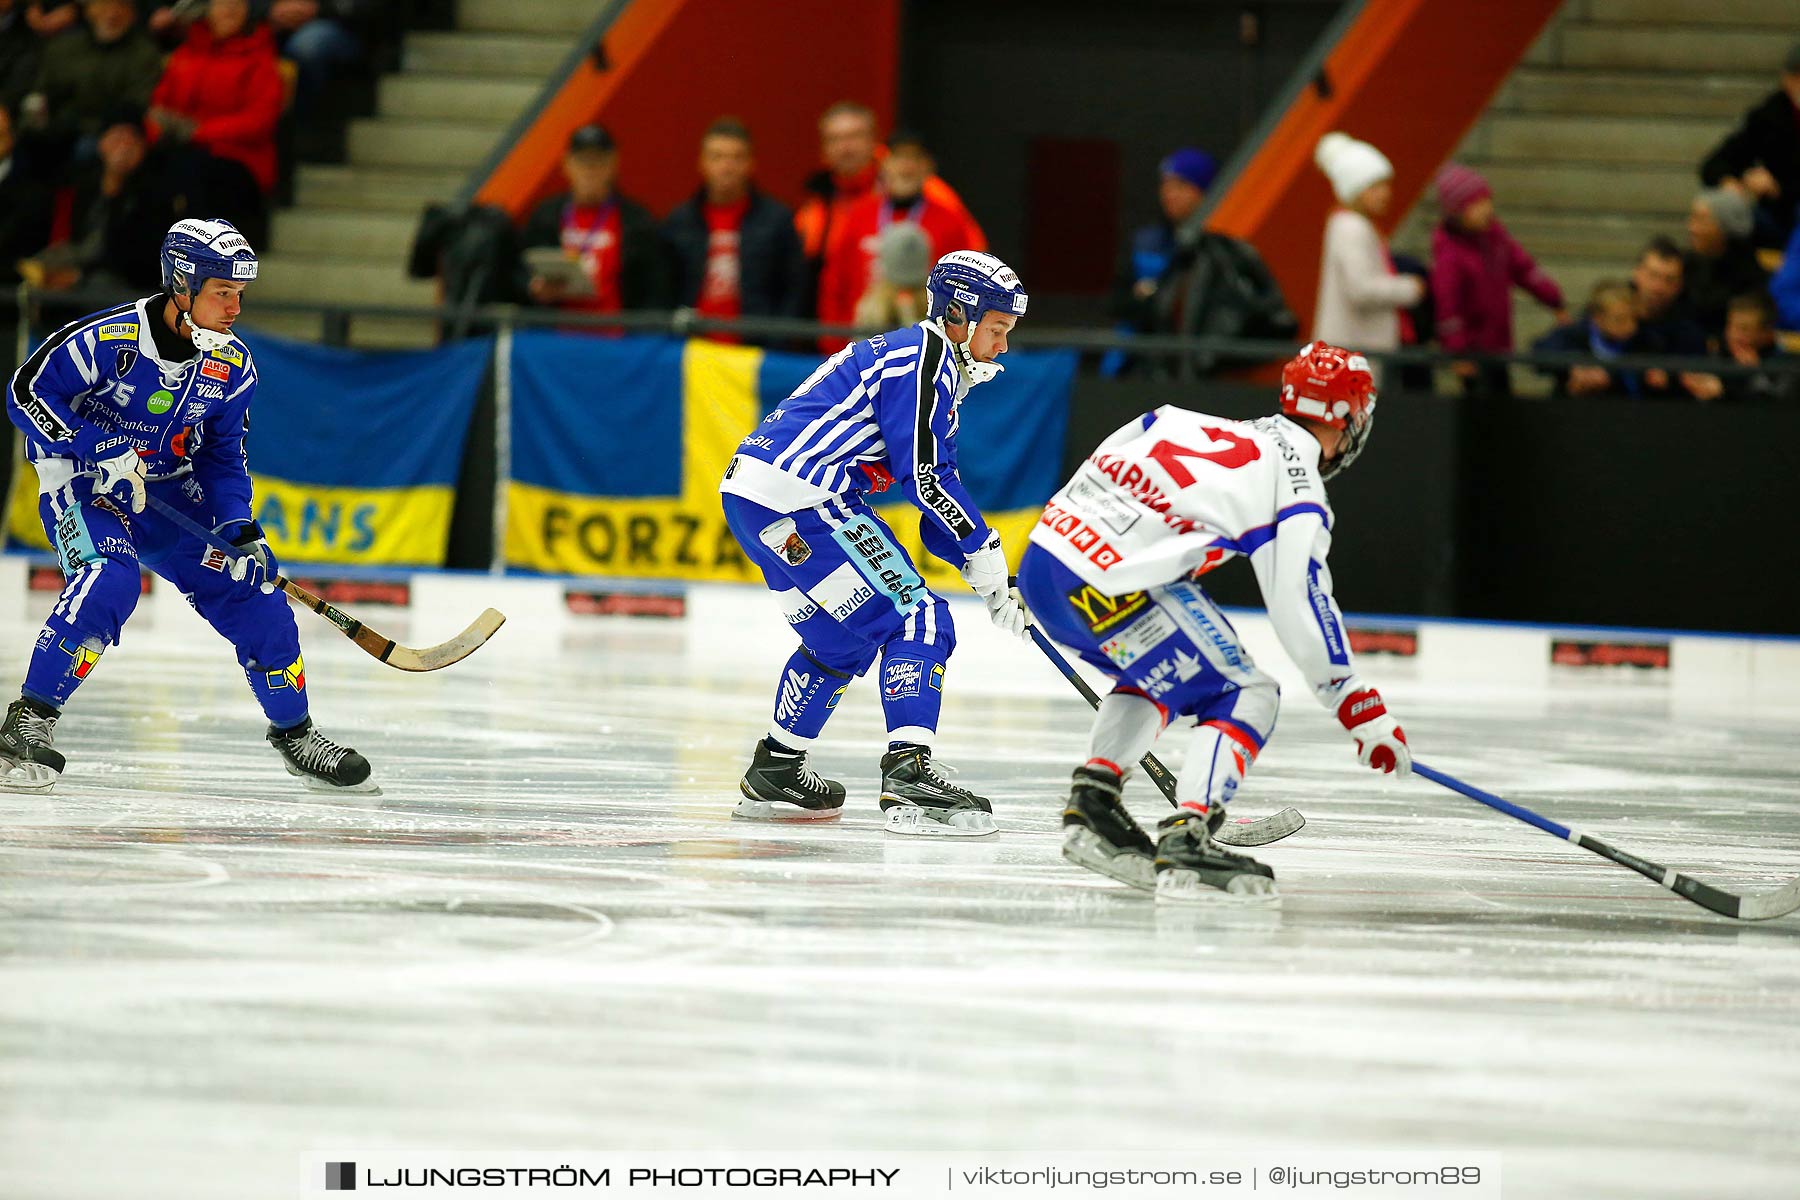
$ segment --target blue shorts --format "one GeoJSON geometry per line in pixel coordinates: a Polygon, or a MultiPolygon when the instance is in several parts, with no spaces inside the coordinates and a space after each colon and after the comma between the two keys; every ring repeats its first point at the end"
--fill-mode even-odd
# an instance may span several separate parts
{"type": "Polygon", "coordinates": [[[1119,596],[1103,595],[1035,543],[1026,550],[1018,576],[1020,590],[1035,621],[1048,636],[1075,651],[1082,659],[1114,680],[1117,689],[1143,694],[1174,716],[1229,722],[1252,734],[1259,747],[1273,725],[1272,701],[1278,689],[1272,677],[1258,668],[1225,615],[1197,584],[1186,579],[1119,596]],[[1245,702],[1243,713],[1236,713],[1240,696],[1245,702]]]}
{"type": "Polygon", "coordinates": [[[861,500],[835,500],[811,509],[783,514],[729,493],[721,496],[727,523],[747,555],[758,567],[804,645],[826,664],[850,674],[863,674],[885,644],[901,639],[934,649],[930,657],[941,663],[954,645],[954,631],[947,605],[926,586],[909,556],[883,521],[861,500]]]}

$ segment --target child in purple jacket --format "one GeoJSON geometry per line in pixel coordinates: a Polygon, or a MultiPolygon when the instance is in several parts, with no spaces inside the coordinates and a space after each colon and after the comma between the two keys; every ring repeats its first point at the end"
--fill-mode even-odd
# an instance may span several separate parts
{"type": "MultiPolygon", "coordinates": [[[[1559,324],[1567,321],[1562,291],[1496,219],[1490,185],[1473,169],[1453,163],[1445,166],[1436,177],[1435,187],[1442,218],[1433,235],[1431,289],[1435,307],[1437,335],[1442,346],[1450,352],[1511,353],[1513,346],[1511,287],[1522,287],[1555,312],[1559,324]]],[[[1505,396],[1511,393],[1506,367],[1477,367],[1474,363],[1457,363],[1456,368],[1468,395],[1505,396]]]]}

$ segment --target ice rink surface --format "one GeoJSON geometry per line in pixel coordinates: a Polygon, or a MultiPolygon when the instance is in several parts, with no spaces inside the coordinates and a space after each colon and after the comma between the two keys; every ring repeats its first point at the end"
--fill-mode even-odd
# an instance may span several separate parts
{"type": "MultiPolygon", "coordinates": [[[[384,796],[318,797],[284,775],[227,647],[192,621],[150,612],[104,658],[58,730],[71,767],[50,797],[0,796],[0,1197],[286,1197],[297,1154],[340,1160],[369,1145],[429,1149],[1188,1149],[1220,1156],[1269,1150],[1498,1150],[1510,1197],[1800,1196],[1800,917],[1748,926],[1713,916],[1600,859],[1419,780],[1391,782],[1357,767],[1347,739],[1305,693],[1289,688],[1281,725],[1236,806],[1250,815],[1296,804],[1310,825],[1265,851],[1285,897],[1279,909],[1166,908],[1058,858],[1059,803],[1084,744],[1087,709],[1029,645],[1002,646],[971,606],[957,608],[966,647],[952,663],[939,756],[996,803],[998,839],[944,843],[884,835],[873,800],[882,731],[872,682],[853,688],[814,762],[851,790],[843,820],[809,828],[733,821],[736,785],[790,643],[762,592],[741,590],[722,621],[597,618],[546,624],[517,619],[472,660],[433,676],[407,676],[372,663],[312,615],[300,613],[315,717],[372,759],[384,796]]],[[[1800,712],[1673,692],[1668,682],[1615,669],[1520,687],[1413,679],[1403,661],[1366,660],[1424,760],[1640,854],[1740,891],[1800,873],[1800,712]]],[[[0,674],[10,697],[46,599],[30,611],[0,612],[0,674]]],[[[415,645],[449,636],[466,617],[371,609],[370,622],[415,645]]],[[[1146,822],[1166,806],[1141,776],[1127,794],[1146,822]]]]}

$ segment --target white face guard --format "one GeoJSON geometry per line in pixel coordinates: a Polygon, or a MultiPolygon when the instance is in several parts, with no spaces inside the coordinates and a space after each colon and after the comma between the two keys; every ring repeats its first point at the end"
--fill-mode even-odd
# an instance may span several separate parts
{"type": "Polygon", "coordinates": [[[965,389],[990,381],[1003,371],[1004,367],[997,362],[979,362],[973,359],[969,346],[974,329],[970,326],[969,335],[962,343],[950,342],[952,356],[965,383],[965,389]]]}

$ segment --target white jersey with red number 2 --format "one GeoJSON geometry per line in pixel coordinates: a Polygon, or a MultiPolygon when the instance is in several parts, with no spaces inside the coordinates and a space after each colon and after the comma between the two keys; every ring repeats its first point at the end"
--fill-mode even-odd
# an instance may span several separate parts
{"type": "Polygon", "coordinates": [[[1333,704],[1341,681],[1352,674],[1349,646],[1327,568],[1332,515],[1319,472],[1320,445],[1308,430],[1279,414],[1244,423],[1165,405],[1120,429],[1103,441],[1049,504],[1030,538],[1097,591],[1114,596],[1145,590],[1213,569],[1235,555],[1248,555],[1275,628],[1285,648],[1324,703],[1333,704]]]}

